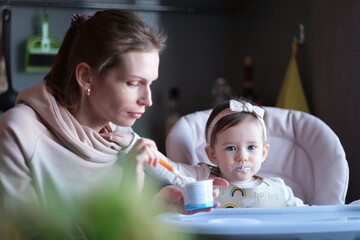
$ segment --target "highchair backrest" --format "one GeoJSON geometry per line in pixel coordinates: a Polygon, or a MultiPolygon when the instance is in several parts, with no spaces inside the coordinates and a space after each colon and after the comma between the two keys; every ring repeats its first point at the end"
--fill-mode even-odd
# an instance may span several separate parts
{"type": "MultiPolygon", "coordinates": [[[[349,170],[344,150],[337,135],[321,120],[313,115],[298,111],[272,107],[264,107],[266,114],[265,120],[268,133],[268,142],[270,146],[269,154],[258,175],[265,177],[275,176],[280,177],[284,180],[287,185],[291,187],[295,195],[303,200],[306,204],[313,205],[321,205],[344,204],[348,186],[349,170]]],[[[171,130],[166,140],[166,153],[168,158],[174,161],[195,165],[201,162],[211,164],[207,157],[204,149],[206,145],[205,134],[205,124],[212,110],[206,110],[189,114],[181,117],[171,130]]]]}

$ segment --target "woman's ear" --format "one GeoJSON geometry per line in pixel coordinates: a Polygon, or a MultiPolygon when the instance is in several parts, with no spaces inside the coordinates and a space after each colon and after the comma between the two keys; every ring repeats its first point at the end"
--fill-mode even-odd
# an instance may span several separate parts
{"type": "Polygon", "coordinates": [[[218,162],[216,158],[215,152],[213,147],[209,146],[206,146],[205,149],[205,151],[209,160],[210,160],[210,162],[216,165],[218,164],[218,162]]]}
{"type": "Polygon", "coordinates": [[[76,71],[75,73],[76,79],[79,85],[80,89],[85,89],[83,90],[91,89],[92,81],[91,67],[86,63],[84,62],[82,62],[78,64],[75,70],[76,71]]]}

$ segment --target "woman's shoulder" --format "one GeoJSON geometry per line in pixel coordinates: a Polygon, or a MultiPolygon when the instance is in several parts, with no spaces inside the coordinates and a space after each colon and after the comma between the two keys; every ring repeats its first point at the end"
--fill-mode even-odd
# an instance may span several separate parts
{"type": "Polygon", "coordinates": [[[42,149],[36,147],[37,143],[37,139],[45,132],[47,132],[47,129],[44,124],[36,113],[29,106],[22,104],[17,104],[16,106],[7,111],[1,116],[0,121],[0,147],[3,159],[8,158],[11,156],[11,159],[21,161],[20,154],[28,157],[33,155],[33,152],[37,149],[42,149]],[[18,157],[13,157],[16,155],[18,157]]]}
{"type": "Polygon", "coordinates": [[[10,129],[15,132],[20,131],[24,131],[23,134],[27,131],[33,131],[37,129],[46,129],[40,118],[32,108],[24,104],[17,104],[17,105],[5,112],[0,118],[0,133],[10,129]]]}
{"type": "Polygon", "coordinates": [[[21,103],[17,104],[14,107],[3,113],[0,119],[1,122],[5,121],[5,122],[10,120],[12,121],[16,121],[20,120],[24,121],[25,119],[19,119],[19,117],[30,117],[30,119],[26,119],[27,120],[31,120],[31,117],[36,115],[35,111],[32,108],[25,104],[21,103]]]}

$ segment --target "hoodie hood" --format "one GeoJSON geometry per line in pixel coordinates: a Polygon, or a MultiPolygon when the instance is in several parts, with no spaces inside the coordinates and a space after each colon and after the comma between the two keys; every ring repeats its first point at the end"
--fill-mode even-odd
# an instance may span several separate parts
{"type": "Polygon", "coordinates": [[[120,146],[114,143],[109,142],[102,138],[99,133],[88,127],[81,125],[67,109],[58,103],[52,94],[47,89],[45,80],[36,85],[19,93],[15,104],[25,104],[32,108],[39,116],[44,124],[60,141],[64,146],[86,160],[102,163],[106,163],[116,161],[120,150],[120,146]]]}

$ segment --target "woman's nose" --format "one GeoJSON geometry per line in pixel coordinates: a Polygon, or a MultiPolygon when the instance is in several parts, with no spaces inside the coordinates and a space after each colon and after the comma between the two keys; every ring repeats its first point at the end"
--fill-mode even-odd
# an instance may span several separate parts
{"type": "Polygon", "coordinates": [[[141,105],[147,106],[151,106],[152,104],[152,95],[150,87],[148,87],[142,92],[141,96],[139,96],[138,104],[141,105]]]}

